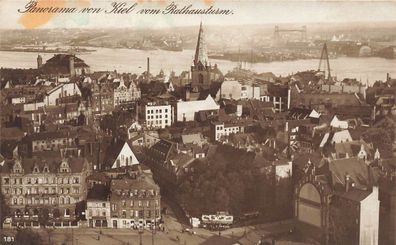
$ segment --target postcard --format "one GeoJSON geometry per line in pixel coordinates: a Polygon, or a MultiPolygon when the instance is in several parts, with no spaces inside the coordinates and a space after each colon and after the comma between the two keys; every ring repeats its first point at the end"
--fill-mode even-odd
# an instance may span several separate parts
{"type": "Polygon", "coordinates": [[[214,244],[323,244],[396,245],[396,1],[361,1],[159,0],[0,0],[0,244],[214,244]]]}

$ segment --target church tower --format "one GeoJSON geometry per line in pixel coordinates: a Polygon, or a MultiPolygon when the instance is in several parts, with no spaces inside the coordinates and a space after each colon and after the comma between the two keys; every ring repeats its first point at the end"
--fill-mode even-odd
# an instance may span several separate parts
{"type": "Polygon", "coordinates": [[[209,64],[205,37],[203,27],[201,21],[196,48],[195,55],[191,69],[192,78],[191,85],[193,92],[199,92],[203,90],[209,89],[211,82],[211,67],[209,64]]]}

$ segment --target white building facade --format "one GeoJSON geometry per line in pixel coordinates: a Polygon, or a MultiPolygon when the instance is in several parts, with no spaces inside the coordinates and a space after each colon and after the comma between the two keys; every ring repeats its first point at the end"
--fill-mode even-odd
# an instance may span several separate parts
{"type": "Polygon", "coordinates": [[[172,118],[173,113],[172,106],[168,104],[162,105],[154,103],[148,103],[145,107],[145,119],[147,127],[152,128],[164,128],[172,125],[173,121],[173,116],[172,118]]]}
{"type": "Polygon", "coordinates": [[[209,94],[205,100],[189,101],[181,101],[177,102],[177,106],[176,110],[177,114],[177,121],[181,122],[184,121],[194,121],[195,119],[195,114],[200,111],[212,111],[216,110],[217,111],[221,108],[209,94]]]}
{"type": "Polygon", "coordinates": [[[220,140],[223,136],[227,136],[231,134],[242,133],[244,132],[244,127],[240,125],[236,124],[217,123],[216,122],[213,126],[214,130],[214,138],[216,141],[220,141],[220,140]]]}
{"type": "Polygon", "coordinates": [[[64,83],[59,85],[47,92],[45,97],[44,100],[44,104],[47,106],[52,106],[57,105],[57,100],[64,97],[77,95],[81,96],[81,92],[77,84],[75,83],[64,83]]]}

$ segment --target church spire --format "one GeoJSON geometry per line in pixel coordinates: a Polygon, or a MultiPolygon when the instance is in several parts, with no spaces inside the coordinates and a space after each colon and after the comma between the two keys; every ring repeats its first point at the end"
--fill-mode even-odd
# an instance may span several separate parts
{"type": "Polygon", "coordinates": [[[208,58],[206,46],[206,42],[202,24],[202,22],[201,21],[200,26],[196,49],[194,60],[194,64],[195,66],[199,64],[200,63],[205,66],[208,64],[208,58]]]}

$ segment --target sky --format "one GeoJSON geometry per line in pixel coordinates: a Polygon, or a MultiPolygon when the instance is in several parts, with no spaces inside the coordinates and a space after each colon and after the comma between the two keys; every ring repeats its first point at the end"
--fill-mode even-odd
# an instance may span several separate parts
{"type": "MultiPolygon", "coordinates": [[[[232,10],[234,14],[226,16],[214,15],[139,15],[135,13],[119,15],[102,13],[96,14],[55,14],[51,15],[35,14],[24,14],[18,13],[18,9],[23,10],[30,0],[0,0],[0,29],[52,28],[95,28],[134,27],[149,27],[154,28],[197,25],[198,21],[202,21],[207,25],[234,25],[286,23],[316,23],[337,22],[341,23],[350,22],[370,22],[389,21],[396,22],[396,0],[392,1],[268,1],[249,0],[245,1],[211,0],[189,1],[174,1],[180,7],[191,4],[196,8],[205,8],[209,7],[232,10]]],[[[50,5],[71,7],[76,6],[80,9],[87,6],[111,10],[111,3],[118,0],[38,0],[50,5]]],[[[155,1],[151,0],[120,0],[129,6],[136,2],[137,4],[136,10],[147,8],[158,8],[163,9],[173,1],[164,0],[155,1]]]]}

